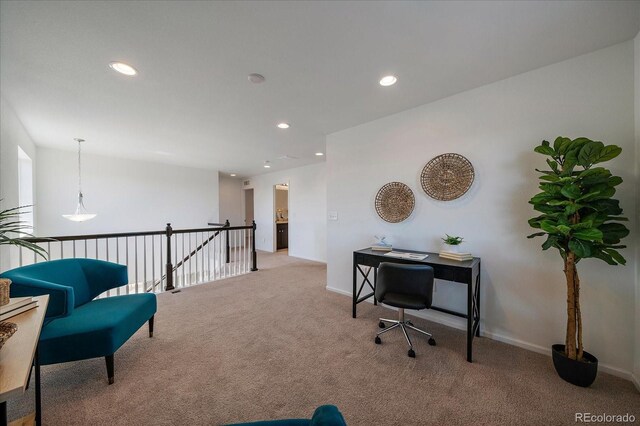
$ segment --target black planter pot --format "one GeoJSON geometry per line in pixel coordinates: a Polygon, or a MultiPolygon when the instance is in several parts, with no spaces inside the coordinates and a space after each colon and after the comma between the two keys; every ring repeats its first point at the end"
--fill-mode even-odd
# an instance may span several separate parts
{"type": "Polygon", "coordinates": [[[565,345],[556,344],[552,346],[552,353],[553,363],[556,370],[560,377],[571,384],[583,387],[589,387],[595,380],[597,373],[598,359],[584,350],[583,355],[583,361],[578,361],[568,358],[565,354],[565,345]]]}

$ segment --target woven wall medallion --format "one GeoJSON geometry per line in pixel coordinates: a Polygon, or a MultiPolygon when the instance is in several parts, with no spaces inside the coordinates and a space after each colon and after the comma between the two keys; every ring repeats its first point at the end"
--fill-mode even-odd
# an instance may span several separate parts
{"type": "Polygon", "coordinates": [[[415,198],[413,192],[406,184],[399,182],[390,182],[381,187],[376,196],[375,201],[375,206],[377,214],[384,220],[391,223],[398,223],[408,218],[411,214],[415,205],[415,198]]]}
{"type": "Polygon", "coordinates": [[[467,192],[474,180],[474,170],[472,164],[464,156],[453,153],[447,153],[438,156],[430,160],[423,169],[421,175],[421,185],[426,194],[437,200],[446,201],[457,199],[467,192]]]}

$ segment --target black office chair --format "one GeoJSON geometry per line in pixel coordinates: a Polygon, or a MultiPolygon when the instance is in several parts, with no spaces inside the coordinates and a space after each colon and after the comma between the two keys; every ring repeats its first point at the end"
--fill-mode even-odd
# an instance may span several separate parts
{"type": "Polygon", "coordinates": [[[399,308],[399,315],[398,320],[380,318],[379,327],[384,329],[378,332],[375,338],[375,344],[381,344],[380,335],[398,327],[401,329],[409,346],[408,357],[415,357],[415,353],[410,339],[407,333],[406,328],[419,332],[429,337],[428,344],[434,347],[437,343],[431,334],[416,327],[409,320],[405,320],[404,309],[420,310],[430,308],[432,303],[434,276],[434,271],[432,267],[425,265],[409,265],[385,262],[379,265],[375,293],[376,301],[399,308]],[[394,324],[387,328],[385,323],[394,324]]]}

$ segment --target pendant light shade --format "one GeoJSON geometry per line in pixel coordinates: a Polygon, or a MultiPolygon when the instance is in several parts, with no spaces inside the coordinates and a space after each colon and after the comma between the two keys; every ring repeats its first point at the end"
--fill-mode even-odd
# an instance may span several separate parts
{"type": "Polygon", "coordinates": [[[81,144],[85,140],[77,138],[73,140],[78,141],[78,203],[74,214],[67,214],[61,215],[66,219],[76,222],[83,222],[94,218],[98,215],[93,213],[88,213],[84,205],[83,200],[83,195],[81,187],[81,144]]]}

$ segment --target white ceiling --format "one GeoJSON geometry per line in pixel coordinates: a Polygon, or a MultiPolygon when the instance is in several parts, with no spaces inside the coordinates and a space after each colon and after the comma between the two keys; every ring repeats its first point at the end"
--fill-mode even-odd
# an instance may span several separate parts
{"type": "Polygon", "coordinates": [[[274,163],[270,171],[321,161],[314,153],[324,150],[325,135],[498,80],[633,38],[640,27],[640,1],[539,2],[274,2],[270,1],[202,2],[98,2],[0,2],[0,92],[15,110],[37,145],[75,150],[74,137],[86,138],[85,151],[214,169],[246,176],[268,171],[261,166],[265,159],[274,163]],[[106,64],[117,59],[138,68],[139,75],[131,79],[113,72],[106,64]],[[384,88],[377,84],[381,76],[392,73],[399,77],[396,86],[384,88]],[[267,81],[257,86],[246,81],[248,73],[262,73],[267,81]],[[283,120],[292,124],[288,131],[274,126],[283,120]],[[298,160],[277,160],[285,154],[298,160]]]}

